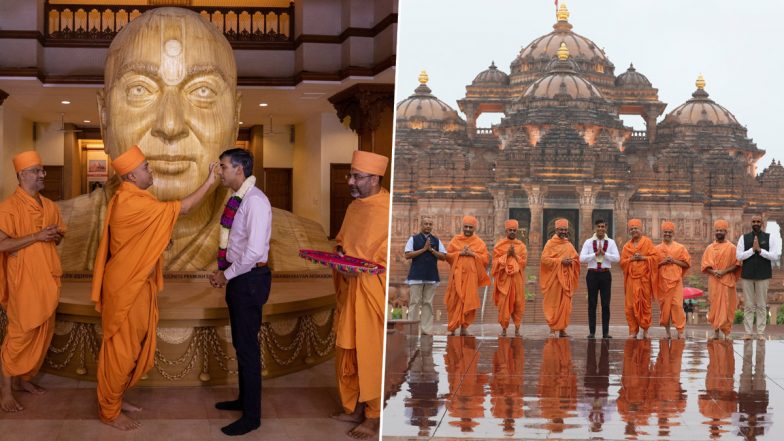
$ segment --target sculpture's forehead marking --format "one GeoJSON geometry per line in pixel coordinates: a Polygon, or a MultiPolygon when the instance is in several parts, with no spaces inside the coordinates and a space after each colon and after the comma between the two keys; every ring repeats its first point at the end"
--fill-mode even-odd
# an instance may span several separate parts
{"type": "Polygon", "coordinates": [[[178,19],[163,21],[160,28],[161,36],[160,41],[162,45],[159,75],[166,84],[171,86],[179,84],[184,78],[186,74],[185,50],[183,42],[186,37],[186,33],[184,20],[179,16],[178,19]]]}

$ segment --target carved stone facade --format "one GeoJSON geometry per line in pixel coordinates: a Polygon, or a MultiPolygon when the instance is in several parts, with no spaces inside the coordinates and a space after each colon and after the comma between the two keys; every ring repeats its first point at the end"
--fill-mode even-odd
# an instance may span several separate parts
{"type": "Polygon", "coordinates": [[[466,95],[456,103],[467,118],[463,120],[454,109],[431,94],[424,73],[414,94],[398,103],[393,214],[391,284],[404,282],[407,268],[401,253],[408,236],[418,230],[418,221],[424,214],[436,219],[433,232],[447,241],[460,231],[460,217],[471,213],[479,219],[478,233],[490,246],[503,235],[503,219],[516,217],[527,234],[530,268],[535,268],[556,216],[570,218],[574,243],[579,244],[592,235],[594,219],[602,218],[610,221],[610,233],[622,247],[627,240],[626,223],[629,218],[642,218],[646,234],[659,242],[661,221],[672,220],[677,224],[676,240],[687,245],[697,265],[705,246],[713,239],[712,221],[722,217],[730,222],[729,236],[733,241],[749,227],[752,212],[780,222],[784,217],[784,168],[778,161],[756,176],[756,162],[764,155],[731,112],[710,99],[701,76],[692,97],[657,123],[666,106],[649,80],[632,66],[616,77],[613,64],[597,44],[575,33],[563,14],[550,32],[524,47],[506,74],[493,64],[466,86],[466,95]],[[476,127],[476,119],[484,112],[503,112],[500,123],[485,129],[476,127]],[[645,132],[624,126],[618,115],[640,115],[647,124],[645,132]]]}

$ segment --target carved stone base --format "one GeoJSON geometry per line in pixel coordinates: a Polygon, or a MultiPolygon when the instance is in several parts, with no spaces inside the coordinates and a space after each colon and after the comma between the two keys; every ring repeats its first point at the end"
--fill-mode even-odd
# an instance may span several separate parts
{"type": "MultiPolygon", "coordinates": [[[[237,382],[237,369],[223,289],[212,289],[206,281],[207,274],[170,275],[158,299],[160,316],[157,332],[157,346],[154,368],[140,381],[139,386],[191,386],[232,384],[237,382]]],[[[263,307],[263,322],[259,338],[262,349],[262,376],[267,377],[279,376],[311,367],[332,357],[335,343],[333,324],[335,301],[334,290],[329,272],[321,271],[307,274],[274,274],[269,302],[263,307]]],[[[42,370],[60,376],[95,381],[102,334],[99,316],[89,299],[90,278],[75,275],[63,283],[54,336],[42,370]]],[[[0,309],[0,342],[5,334],[7,320],[4,312],[0,309]]]]}

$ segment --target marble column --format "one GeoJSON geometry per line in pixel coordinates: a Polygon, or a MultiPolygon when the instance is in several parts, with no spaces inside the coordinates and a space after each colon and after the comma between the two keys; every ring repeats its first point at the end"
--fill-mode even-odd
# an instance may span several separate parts
{"type": "Polygon", "coordinates": [[[494,222],[492,231],[493,239],[495,239],[503,236],[505,232],[504,229],[504,223],[508,218],[509,213],[507,192],[504,190],[494,189],[490,191],[494,199],[493,201],[494,211],[494,222]]]}
{"type": "Polygon", "coordinates": [[[529,253],[532,252],[538,255],[543,247],[542,229],[543,227],[543,200],[546,189],[539,185],[524,185],[524,189],[527,191],[529,207],[531,214],[531,221],[529,235],[529,253]]]}
{"type": "Polygon", "coordinates": [[[582,243],[590,237],[591,237],[593,229],[592,222],[592,216],[595,205],[597,190],[592,186],[587,185],[585,186],[578,186],[577,190],[579,199],[579,222],[580,236],[578,239],[578,244],[582,243]]]}
{"type": "Polygon", "coordinates": [[[620,249],[627,240],[628,236],[627,231],[627,226],[629,206],[629,199],[631,196],[631,192],[620,191],[615,195],[614,206],[614,215],[615,235],[614,239],[620,249]]]}

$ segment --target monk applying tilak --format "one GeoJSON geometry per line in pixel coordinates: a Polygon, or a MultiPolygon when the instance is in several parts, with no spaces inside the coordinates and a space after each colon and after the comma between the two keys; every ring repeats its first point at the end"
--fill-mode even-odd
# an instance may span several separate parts
{"type": "MultiPolygon", "coordinates": [[[[334,271],[337,296],[336,319],[336,371],[342,411],[333,417],[339,420],[355,423],[348,435],[356,439],[377,438],[380,425],[383,348],[385,330],[384,326],[386,274],[375,275],[364,273],[334,271]]],[[[348,207],[341,229],[336,237],[338,253],[360,258],[386,266],[388,243],[388,221],[390,201],[390,193],[380,185],[387,166],[388,158],[371,152],[354,151],[348,183],[351,194],[354,199],[348,207]]]]}
{"type": "Polygon", "coordinates": [[[0,352],[0,370],[2,374],[2,386],[0,390],[0,407],[3,411],[12,412],[23,410],[22,405],[14,398],[13,389],[20,390],[41,395],[45,390],[31,382],[42,364],[54,332],[55,314],[60,295],[61,264],[55,246],[63,238],[64,228],[57,205],[39,193],[44,187],[45,170],[38,154],[33,150],[14,155],[13,162],[19,184],[14,193],[0,204],[0,304],[6,313],[8,321],[7,331],[0,352]]]}
{"type": "Polygon", "coordinates": [[[448,315],[448,330],[453,336],[456,329],[460,327],[461,335],[468,335],[467,327],[474,322],[476,310],[481,306],[477,290],[481,286],[489,286],[490,280],[486,270],[489,259],[489,254],[485,243],[474,233],[478,223],[476,217],[468,215],[463,217],[463,233],[455,236],[450,242],[447,248],[447,260],[451,268],[445,299],[448,315]]]}
{"type": "Polygon", "coordinates": [[[729,336],[738,304],[736,289],[736,283],[740,275],[740,265],[736,257],[736,246],[726,239],[727,232],[729,225],[727,221],[719,219],[714,223],[715,241],[706,248],[702,258],[701,271],[709,275],[708,284],[708,291],[709,305],[708,320],[714,330],[714,339],[721,338],[720,331],[724,334],[725,338],[729,336]]]}
{"type": "Polygon", "coordinates": [[[520,327],[525,305],[524,278],[527,259],[527,252],[525,244],[517,239],[518,221],[511,219],[504,222],[506,237],[498,241],[494,247],[492,271],[494,282],[493,296],[495,304],[498,308],[498,318],[502,331],[501,336],[506,336],[511,317],[515,327],[515,337],[520,336],[520,327]]]}
{"type": "Polygon", "coordinates": [[[685,313],[683,309],[683,279],[691,264],[691,258],[685,246],[673,240],[675,232],[675,226],[673,222],[666,221],[661,224],[663,242],[655,247],[658,257],[658,282],[655,286],[655,296],[659,303],[661,313],[660,318],[660,325],[665,327],[667,338],[671,338],[670,328],[673,324],[677,330],[678,338],[682,338],[686,322],[685,313]]]}
{"type": "Polygon", "coordinates": [[[550,330],[550,337],[568,337],[566,330],[569,324],[572,308],[572,298],[577,288],[580,271],[579,256],[569,238],[569,225],[567,219],[557,219],[555,223],[556,234],[548,240],[542,252],[540,272],[540,286],[543,297],[543,310],[545,318],[550,330]]]}
{"type": "Polygon", "coordinates": [[[93,271],[92,298],[101,314],[102,344],[99,354],[97,377],[97,389],[100,418],[102,422],[122,430],[136,429],[140,424],[121,411],[139,411],[138,407],[123,401],[124,393],[136,384],[147,371],[153,367],[156,342],[156,330],[158,319],[157,294],[163,287],[163,253],[170,242],[173,229],[178,217],[187,214],[200,203],[217,178],[213,172],[217,163],[210,164],[207,178],[199,188],[181,201],[160,202],[147,190],[153,183],[153,171],[139,147],[133,146],[112,160],[112,165],[122,181],[109,203],[93,271]]]}
{"type": "Polygon", "coordinates": [[[624,274],[625,306],[625,312],[628,325],[630,338],[636,338],[641,327],[643,331],[642,338],[647,338],[652,319],[652,298],[657,281],[658,258],[655,247],[650,239],[642,234],[642,222],[638,219],[631,219],[628,223],[629,233],[631,238],[623,247],[620,263],[624,274]]]}

